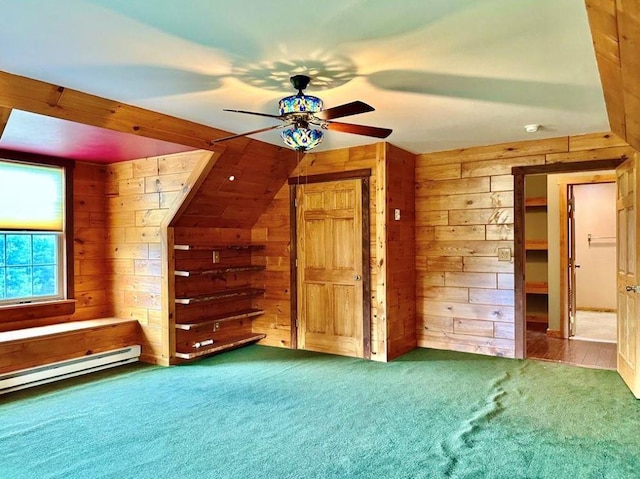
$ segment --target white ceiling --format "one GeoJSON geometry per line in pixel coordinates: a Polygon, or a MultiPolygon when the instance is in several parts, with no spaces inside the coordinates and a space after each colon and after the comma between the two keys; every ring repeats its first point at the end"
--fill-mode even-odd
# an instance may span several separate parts
{"type": "MultiPolygon", "coordinates": [[[[305,73],[314,79],[306,92],[322,97],[327,108],[358,99],[375,107],[377,111],[339,120],[394,129],[387,141],[415,153],[609,130],[604,103],[583,0],[327,0],[319,2],[281,0],[0,0],[0,69],[238,133],[277,124],[277,120],[221,111],[230,108],[277,114],[277,100],[294,92],[288,81],[290,74],[305,73]],[[536,122],[544,127],[535,134],[525,133],[523,126],[536,122]]],[[[377,139],[330,131],[319,149],[324,150],[371,143],[377,139]]],[[[281,144],[278,130],[254,136],[266,142],[281,144]]]]}

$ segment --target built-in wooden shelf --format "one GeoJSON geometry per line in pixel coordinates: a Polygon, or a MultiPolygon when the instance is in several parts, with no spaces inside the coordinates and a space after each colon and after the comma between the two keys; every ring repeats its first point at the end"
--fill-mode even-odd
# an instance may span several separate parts
{"type": "Polygon", "coordinates": [[[548,282],[526,282],[525,287],[525,292],[531,294],[548,294],[548,282]]]}
{"type": "Polygon", "coordinates": [[[261,250],[265,248],[265,244],[235,244],[217,245],[175,244],[174,247],[175,250],[190,251],[209,251],[232,250],[249,250],[253,251],[257,250],[261,250]]]}
{"type": "Polygon", "coordinates": [[[267,334],[258,334],[252,331],[252,320],[266,312],[253,302],[264,297],[265,289],[257,279],[260,272],[267,268],[254,258],[264,254],[265,245],[240,242],[221,243],[217,242],[208,243],[192,238],[192,240],[182,239],[183,243],[174,245],[175,254],[173,279],[178,291],[182,291],[175,299],[175,348],[173,354],[176,361],[191,360],[241,347],[262,340],[267,334]]]}
{"type": "Polygon", "coordinates": [[[188,331],[198,329],[222,322],[240,319],[257,317],[265,313],[264,311],[259,309],[244,309],[225,314],[211,316],[206,320],[193,323],[176,323],[174,328],[188,331]]]}
{"type": "Polygon", "coordinates": [[[538,207],[547,206],[547,197],[530,197],[525,199],[525,206],[528,207],[538,207]]]}
{"type": "Polygon", "coordinates": [[[237,266],[232,266],[216,267],[207,269],[193,270],[175,270],[174,273],[177,276],[186,277],[202,275],[203,276],[213,276],[222,275],[235,272],[257,271],[261,271],[267,268],[263,265],[241,265],[237,266]]]}
{"type": "Polygon", "coordinates": [[[526,240],[525,243],[525,249],[528,250],[532,251],[534,250],[539,251],[543,251],[548,249],[548,241],[546,240],[526,240]]]}
{"type": "Polygon", "coordinates": [[[243,287],[245,288],[240,288],[228,289],[201,295],[199,295],[187,298],[175,298],[175,304],[187,305],[199,303],[211,303],[220,301],[249,298],[255,297],[264,294],[265,290],[264,288],[243,287]]]}
{"type": "Polygon", "coordinates": [[[211,354],[233,349],[265,338],[266,334],[258,334],[244,337],[222,343],[215,343],[210,346],[201,348],[190,352],[176,352],[175,355],[178,358],[187,360],[211,354]]]}

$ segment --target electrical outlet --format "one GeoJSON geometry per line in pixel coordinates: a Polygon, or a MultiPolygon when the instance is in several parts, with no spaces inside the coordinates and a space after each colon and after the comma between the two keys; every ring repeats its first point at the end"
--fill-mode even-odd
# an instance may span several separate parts
{"type": "Polygon", "coordinates": [[[220,262],[220,252],[218,251],[213,251],[212,263],[213,262],[214,264],[220,262]]]}
{"type": "Polygon", "coordinates": [[[401,214],[400,209],[396,208],[394,211],[394,219],[395,221],[399,221],[401,218],[401,214]]]}
{"type": "Polygon", "coordinates": [[[220,327],[220,323],[217,323],[217,322],[213,324],[213,332],[215,332],[219,331],[220,327]]]}
{"type": "Polygon", "coordinates": [[[498,248],[498,261],[511,261],[511,249],[509,248],[498,248]]]}

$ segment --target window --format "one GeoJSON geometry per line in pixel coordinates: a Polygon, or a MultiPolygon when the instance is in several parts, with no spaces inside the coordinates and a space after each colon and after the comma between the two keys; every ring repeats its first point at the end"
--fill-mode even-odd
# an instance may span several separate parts
{"type": "Polygon", "coordinates": [[[66,270],[65,223],[65,168],[61,166],[44,165],[0,159],[0,306],[67,299],[66,270]]]}

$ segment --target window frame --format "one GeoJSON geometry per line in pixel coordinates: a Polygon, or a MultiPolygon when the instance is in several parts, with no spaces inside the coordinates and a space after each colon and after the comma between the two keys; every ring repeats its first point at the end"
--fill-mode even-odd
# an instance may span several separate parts
{"type": "MultiPolygon", "coordinates": [[[[0,298],[0,306],[8,306],[22,304],[50,302],[63,300],[67,299],[65,264],[66,266],[65,236],[63,231],[20,230],[5,229],[0,231],[0,236],[5,236],[5,242],[8,235],[18,235],[31,236],[31,244],[33,249],[33,236],[51,236],[55,237],[55,248],[56,262],[47,266],[55,266],[56,286],[56,290],[53,294],[41,295],[34,294],[18,298],[0,298]]],[[[9,269],[15,267],[21,267],[30,266],[32,269],[42,265],[33,262],[33,250],[32,248],[30,265],[8,265],[0,266],[0,269],[9,269]]],[[[32,284],[36,274],[32,271],[31,279],[32,284]]],[[[0,158],[0,163],[7,160],[0,158]]]]}
{"type": "Polygon", "coordinates": [[[62,233],[60,250],[63,254],[59,267],[62,273],[60,278],[63,284],[60,290],[62,294],[62,299],[48,299],[38,300],[37,296],[28,302],[0,304],[0,323],[72,314],[75,312],[74,270],[74,258],[73,237],[74,225],[73,190],[75,161],[66,159],[0,149],[0,159],[5,161],[42,166],[53,166],[62,168],[64,180],[64,221],[62,233]]]}

